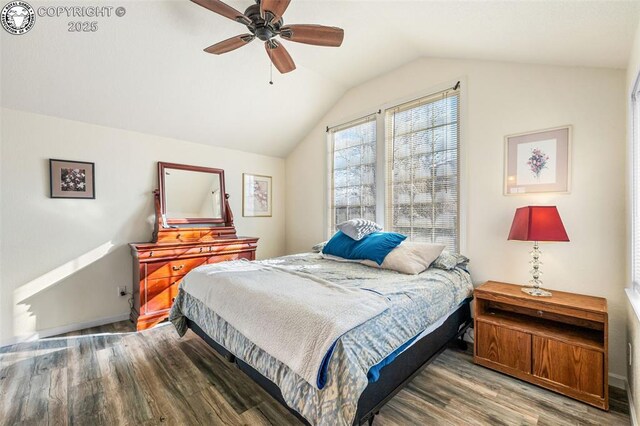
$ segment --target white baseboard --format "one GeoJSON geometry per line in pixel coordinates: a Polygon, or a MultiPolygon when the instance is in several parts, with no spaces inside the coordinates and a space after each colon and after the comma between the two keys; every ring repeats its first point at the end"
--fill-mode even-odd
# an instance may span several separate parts
{"type": "Polygon", "coordinates": [[[626,377],[617,374],[611,373],[609,373],[609,385],[620,389],[625,390],[627,387],[627,382],[626,377]]]}
{"type": "Polygon", "coordinates": [[[121,321],[129,319],[129,312],[115,316],[102,318],[85,322],[66,325],[37,331],[30,335],[26,336],[15,337],[6,342],[3,342],[0,347],[8,346],[19,343],[37,340],[75,331],[81,330],[86,328],[90,328],[121,321]]]}
{"type": "Polygon", "coordinates": [[[630,417],[631,423],[632,426],[638,426],[638,420],[636,416],[634,399],[633,398],[630,387],[627,382],[626,391],[627,395],[629,404],[630,417]]]}

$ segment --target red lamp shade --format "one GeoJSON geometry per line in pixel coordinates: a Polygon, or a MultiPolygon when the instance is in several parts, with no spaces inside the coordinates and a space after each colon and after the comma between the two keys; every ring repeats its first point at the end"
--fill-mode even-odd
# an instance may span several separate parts
{"type": "Polygon", "coordinates": [[[568,242],[569,240],[556,206],[528,206],[517,209],[514,218],[509,235],[508,240],[533,241],[545,241],[568,242]]]}

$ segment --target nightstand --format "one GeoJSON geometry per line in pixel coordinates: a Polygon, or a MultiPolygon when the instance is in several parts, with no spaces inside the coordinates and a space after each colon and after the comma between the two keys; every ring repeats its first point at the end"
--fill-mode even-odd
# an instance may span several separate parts
{"type": "Polygon", "coordinates": [[[474,363],[481,365],[584,402],[608,411],[608,325],[607,302],[604,298],[554,291],[552,297],[534,297],[521,291],[521,286],[489,281],[474,290],[474,317],[474,363]]]}

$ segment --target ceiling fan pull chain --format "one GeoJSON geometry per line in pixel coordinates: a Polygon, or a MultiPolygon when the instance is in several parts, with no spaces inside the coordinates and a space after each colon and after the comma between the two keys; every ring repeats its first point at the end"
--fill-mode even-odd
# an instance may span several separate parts
{"type": "Polygon", "coordinates": [[[273,64],[270,60],[270,79],[269,84],[271,85],[275,84],[273,82],[273,64]]]}
{"type": "Polygon", "coordinates": [[[269,61],[270,67],[269,76],[270,74],[269,83],[271,85],[273,85],[273,66],[272,53],[267,43],[267,52],[270,60],[269,61]]]}

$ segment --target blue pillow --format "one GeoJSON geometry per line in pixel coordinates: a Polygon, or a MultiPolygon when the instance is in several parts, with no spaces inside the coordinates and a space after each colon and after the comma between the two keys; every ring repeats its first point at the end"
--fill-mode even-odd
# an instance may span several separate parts
{"type": "Polygon", "coordinates": [[[366,259],[374,261],[380,266],[387,255],[403,241],[408,237],[402,234],[387,232],[374,232],[357,241],[352,239],[341,231],[338,231],[329,241],[323,249],[323,253],[348,259],[355,260],[362,260],[366,259]]]}

